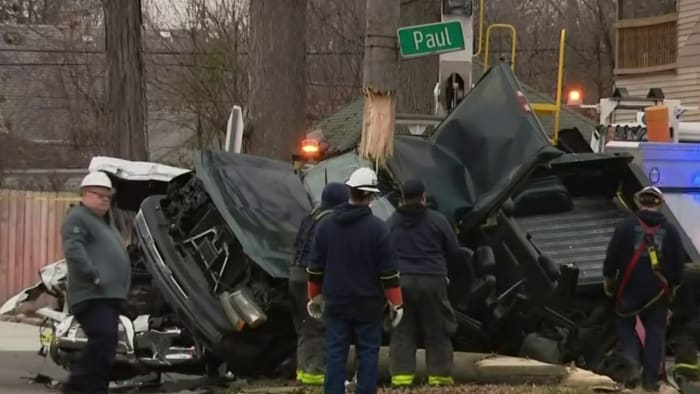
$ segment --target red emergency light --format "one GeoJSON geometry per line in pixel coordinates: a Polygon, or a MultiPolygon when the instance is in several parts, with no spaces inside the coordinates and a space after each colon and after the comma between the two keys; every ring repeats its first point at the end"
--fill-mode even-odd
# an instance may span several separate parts
{"type": "Polygon", "coordinates": [[[314,139],[304,139],[301,144],[301,150],[304,155],[310,156],[318,154],[320,151],[320,145],[318,141],[314,139]]]}
{"type": "Polygon", "coordinates": [[[568,92],[567,99],[567,105],[574,106],[578,106],[582,105],[582,91],[579,89],[572,89],[568,92]]]}

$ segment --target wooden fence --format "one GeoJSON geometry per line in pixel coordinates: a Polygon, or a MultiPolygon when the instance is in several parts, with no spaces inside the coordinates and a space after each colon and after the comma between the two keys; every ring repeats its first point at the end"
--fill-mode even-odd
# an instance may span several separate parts
{"type": "Polygon", "coordinates": [[[77,203],[78,199],[75,194],[36,192],[5,190],[0,189],[0,304],[19,291],[39,280],[38,272],[41,267],[62,258],[62,248],[60,234],[60,226],[70,204],[77,203]]]}

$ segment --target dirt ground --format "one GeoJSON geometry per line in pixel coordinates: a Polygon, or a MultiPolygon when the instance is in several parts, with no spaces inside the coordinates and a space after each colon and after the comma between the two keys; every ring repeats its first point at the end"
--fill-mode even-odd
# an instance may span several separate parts
{"type": "MultiPolygon", "coordinates": [[[[402,389],[380,388],[378,394],[491,394],[592,394],[596,391],[551,386],[551,387],[538,386],[504,385],[458,385],[458,386],[438,388],[420,387],[402,389]]],[[[244,386],[234,387],[223,393],[229,394],[321,394],[323,390],[312,388],[305,388],[290,384],[290,385],[259,386],[255,387],[249,386],[244,386]]]]}

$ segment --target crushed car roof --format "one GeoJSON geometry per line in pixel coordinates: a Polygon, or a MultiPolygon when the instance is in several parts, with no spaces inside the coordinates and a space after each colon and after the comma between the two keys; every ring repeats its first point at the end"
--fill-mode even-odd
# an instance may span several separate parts
{"type": "Polygon", "coordinates": [[[393,175],[401,182],[416,176],[426,183],[426,191],[434,197],[440,210],[452,221],[459,222],[466,228],[476,225],[493,209],[503,203],[519,184],[536,168],[563,154],[560,150],[552,146],[535,115],[530,108],[517,79],[506,63],[500,63],[489,70],[459,104],[428,138],[400,135],[396,137],[394,157],[387,163],[393,175]]]}

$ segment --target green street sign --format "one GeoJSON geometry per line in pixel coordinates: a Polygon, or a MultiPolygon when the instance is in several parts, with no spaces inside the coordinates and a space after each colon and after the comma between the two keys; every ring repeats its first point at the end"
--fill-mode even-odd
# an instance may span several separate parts
{"type": "Polygon", "coordinates": [[[397,32],[401,54],[404,57],[414,57],[463,50],[465,47],[463,34],[461,25],[459,21],[451,21],[417,25],[399,28],[397,32]]]}

